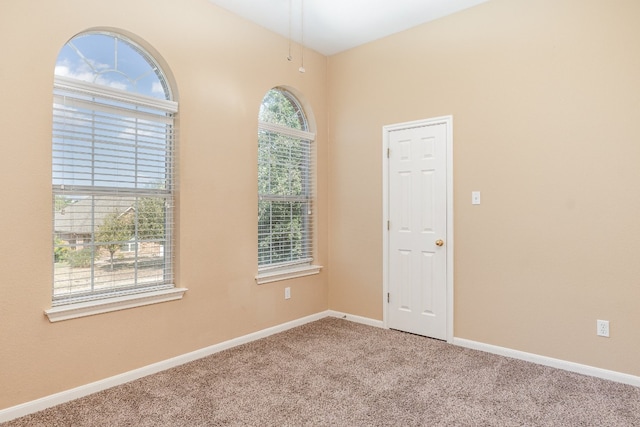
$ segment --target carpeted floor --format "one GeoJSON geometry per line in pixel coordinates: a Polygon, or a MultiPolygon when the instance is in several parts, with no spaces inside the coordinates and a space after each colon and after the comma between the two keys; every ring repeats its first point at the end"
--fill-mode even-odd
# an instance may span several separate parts
{"type": "Polygon", "coordinates": [[[640,426],[640,388],[621,384],[454,346],[438,341],[399,332],[371,327],[336,318],[326,318],[264,339],[240,346],[191,363],[6,423],[1,427],[46,426],[313,426],[640,426]]]}

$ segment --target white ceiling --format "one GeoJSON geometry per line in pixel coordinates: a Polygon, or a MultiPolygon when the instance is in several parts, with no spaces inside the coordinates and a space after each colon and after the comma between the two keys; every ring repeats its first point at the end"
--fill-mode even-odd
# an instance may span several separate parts
{"type": "Polygon", "coordinates": [[[489,0],[208,0],[219,6],[284,36],[289,37],[290,19],[291,14],[291,39],[300,43],[302,34],[304,45],[325,55],[331,55],[386,36],[482,3],[489,0]]]}

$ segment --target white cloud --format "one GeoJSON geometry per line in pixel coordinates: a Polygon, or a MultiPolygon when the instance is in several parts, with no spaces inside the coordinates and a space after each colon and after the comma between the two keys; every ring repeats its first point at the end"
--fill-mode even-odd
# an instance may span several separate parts
{"type": "Polygon", "coordinates": [[[61,63],[57,64],[56,63],[54,74],[60,76],[67,76],[70,72],[69,68],[68,66],[61,63]]]}
{"type": "Polygon", "coordinates": [[[90,82],[94,82],[94,73],[88,65],[82,61],[76,64],[71,64],[69,60],[65,59],[56,64],[55,69],[55,75],[72,78],[83,81],[90,82]]]}
{"type": "Polygon", "coordinates": [[[117,82],[111,81],[100,76],[96,81],[96,83],[111,87],[117,89],[124,90],[128,90],[128,86],[125,84],[121,82],[117,82]]]}
{"type": "Polygon", "coordinates": [[[90,61],[90,64],[82,60],[78,60],[76,63],[72,63],[67,59],[63,59],[56,64],[54,71],[55,75],[76,79],[81,81],[90,82],[122,90],[128,90],[127,84],[120,81],[110,80],[104,73],[109,71],[109,65],[90,61]]]}
{"type": "Polygon", "coordinates": [[[161,83],[156,81],[157,82],[153,82],[152,87],[152,93],[161,94],[161,95],[165,95],[164,87],[163,87],[161,83]]]}

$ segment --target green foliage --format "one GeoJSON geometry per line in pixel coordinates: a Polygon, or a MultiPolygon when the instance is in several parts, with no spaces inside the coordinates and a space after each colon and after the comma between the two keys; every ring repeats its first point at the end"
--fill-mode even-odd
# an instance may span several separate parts
{"type": "Polygon", "coordinates": [[[283,196],[297,196],[302,195],[305,189],[305,172],[307,167],[309,152],[309,143],[301,139],[262,130],[259,134],[258,173],[259,193],[283,196]]]}
{"type": "Polygon", "coordinates": [[[165,216],[166,208],[164,199],[159,197],[144,197],[139,200],[137,210],[138,225],[137,230],[138,238],[142,240],[156,240],[165,238],[165,216]]]}
{"type": "MultiPolygon", "coordinates": [[[[258,189],[260,197],[258,208],[258,265],[273,264],[299,259],[306,256],[302,243],[308,229],[305,216],[309,200],[308,171],[310,160],[310,141],[276,132],[260,130],[258,137],[258,189]]],[[[264,122],[273,123],[300,130],[307,130],[306,121],[301,108],[293,96],[282,89],[273,89],[267,93],[261,106],[259,119],[264,122]]]]}
{"type": "Polygon", "coordinates": [[[105,248],[110,254],[111,269],[113,270],[114,266],[114,253],[120,249],[121,245],[131,239],[134,233],[133,212],[120,213],[115,211],[104,219],[103,223],[98,229],[96,235],[96,242],[97,246],[105,248]]]}
{"type": "Polygon", "coordinates": [[[67,243],[56,236],[54,244],[54,262],[62,262],[68,259],[68,256],[71,251],[68,246],[63,246],[67,243]]]}
{"type": "Polygon", "coordinates": [[[302,250],[302,242],[305,232],[304,215],[307,202],[307,194],[308,142],[297,138],[271,132],[261,131],[259,135],[258,184],[261,200],[258,206],[258,258],[259,265],[290,261],[304,257],[302,250]]]}
{"type": "Polygon", "coordinates": [[[302,246],[303,237],[306,232],[304,221],[304,204],[299,202],[260,201],[259,206],[260,214],[259,218],[258,265],[273,264],[299,259],[305,256],[302,246]]]}
{"type": "Polygon", "coordinates": [[[90,247],[78,250],[72,250],[68,252],[67,257],[70,267],[77,268],[86,268],[90,267],[93,260],[93,252],[90,247]]]}
{"type": "Polygon", "coordinates": [[[282,125],[291,128],[301,130],[307,130],[306,121],[301,108],[293,96],[284,90],[275,88],[269,91],[263,99],[259,114],[259,120],[264,122],[282,125]]]}
{"type": "Polygon", "coordinates": [[[56,212],[62,211],[66,206],[68,206],[74,202],[70,199],[64,196],[58,195],[56,195],[54,199],[54,208],[56,212]]]}

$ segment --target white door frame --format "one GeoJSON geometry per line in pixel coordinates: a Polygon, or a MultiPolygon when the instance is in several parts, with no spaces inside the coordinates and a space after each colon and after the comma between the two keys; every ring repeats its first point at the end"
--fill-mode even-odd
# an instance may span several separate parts
{"type": "Polygon", "coordinates": [[[382,224],[383,246],[383,321],[384,327],[388,329],[388,310],[387,295],[389,291],[389,233],[388,229],[389,213],[389,162],[388,153],[390,132],[399,130],[438,124],[446,124],[446,187],[446,195],[447,199],[446,208],[446,235],[445,239],[446,255],[446,296],[447,300],[446,305],[447,314],[446,319],[446,332],[447,342],[452,343],[454,336],[453,313],[454,309],[453,274],[454,270],[453,227],[453,117],[450,115],[434,118],[414,121],[383,126],[382,163],[383,189],[383,219],[382,224]]]}

